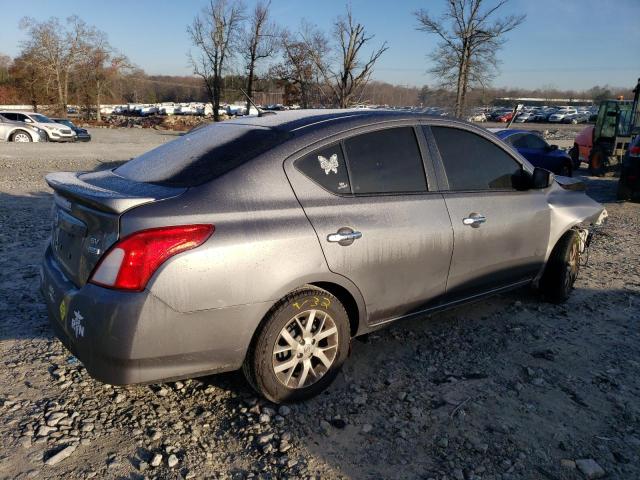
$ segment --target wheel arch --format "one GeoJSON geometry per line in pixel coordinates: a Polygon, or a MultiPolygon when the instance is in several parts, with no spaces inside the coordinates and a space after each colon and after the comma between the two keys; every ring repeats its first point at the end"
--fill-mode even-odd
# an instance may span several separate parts
{"type": "Polygon", "coordinates": [[[360,324],[360,310],[357,302],[349,290],[336,283],[319,281],[321,282],[313,282],[309,284],[327,291],[336,297],[342,304],[347,312],[349,320],[351,336],[353,337],[357,335],[360,324]]]}
{"type": "Polygon", "coordinates": [[[259,336],[262,329],[270,314],[278,303],[289,295],[303,289],[313,287],[325,290],[333,295],[343,304],[348,316],[351,338],[368,331],[366,319],[366,309],[363,297],[355,285],[351,284],[346,285],[347,279],[343,282],[337,279],[330,277],[321,276],[314,279],[300,281],[295,287],[289,286],[283,290],[281,295],[273,301],[271,306],[267,309],[253,331],[247,350],[244,355],[246,356],[251,349],[250,345],[254,344],[259,336]]]}
{"type": "Polygon", "coordinates": [[[9,140],[13,142],[16,135],[20,133],[25,133],[30,138],[33,143],[34,139],[30,132],[22,128],[18,127],[17,127],[9,133],[9,137],[8,135],[9,140]]]}
{"type": "Polygon", "coordinates": [[[305,288],[312,287],[319,288],[327,291],[336,297],[343,305],[348,315],[350,326],[351,337],[367,332],[366,309],[363,296],[357,287],[346,278],[333,273],[326,273],[302,278],[290,283],[282,288],[275,296],[271,306],[265,313],[258,323],[253,336],[255,337],[266,320],[274,305],[292,293],[305,288]]]}

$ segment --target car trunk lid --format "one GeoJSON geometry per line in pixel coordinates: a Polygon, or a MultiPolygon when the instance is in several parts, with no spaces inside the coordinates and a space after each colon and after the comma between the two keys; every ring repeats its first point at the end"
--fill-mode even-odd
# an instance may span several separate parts
{"type": "Polygon", "coordinates": [[[46,181],[55,192],[54,197],[51,249],[62,271],[76,286],[81,287],[87,282],[90,274],[107,249],[116,242],[119,236],[119,219],[124,212],[143,204],[175,197],[183,193],[187,188],[168,187],[128,180],[116,175],[110,170],[86,173],[64,172],[53,173],[46,176],[46,181]]]}

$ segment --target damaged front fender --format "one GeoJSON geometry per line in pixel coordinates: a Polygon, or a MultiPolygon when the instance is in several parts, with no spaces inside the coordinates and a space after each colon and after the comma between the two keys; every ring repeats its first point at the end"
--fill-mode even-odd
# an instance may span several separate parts
{"type": "MultiPolygon", "coordinates": [[[[585,251],[589,244],[595,229],[603,224],[608,215],[604,206],[587,196],[584,192],[583,184],[579,180],[562,177],[558,177],[549,189],[547,195],[547,200],[550,207],[550,235],[545,258],[545,265],[553,249],[562,236],[572,228],[577,232],[581,243],[580,247],[581,253],[585,251]]],[[[543,274],[541,270],[538,279],[543,274]]]]}

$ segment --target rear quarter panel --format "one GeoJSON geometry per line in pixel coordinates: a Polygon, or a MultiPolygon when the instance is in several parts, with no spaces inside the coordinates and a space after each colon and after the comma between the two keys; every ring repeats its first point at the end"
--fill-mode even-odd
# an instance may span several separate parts
{"type": "Polygon", "coordinates": [[[281,157],[275,151],[268,156],[256,159],[207,184],[193,188],[180,197],[139,207],[123,216],[121,226],[123,235],[142,229],[166,225],[209,223],[215,225],[215,231],[209,240],[198,248],[173,257],[154,274],[147,288],[157,297],[177,311],[187,312],[264,302],[274,302],[296,288],[310,282],[329,281],[340,284],[352,292],[358,290],[346,280],[329,271],[314,231],[294,195],[284,173],[281,157]]]}

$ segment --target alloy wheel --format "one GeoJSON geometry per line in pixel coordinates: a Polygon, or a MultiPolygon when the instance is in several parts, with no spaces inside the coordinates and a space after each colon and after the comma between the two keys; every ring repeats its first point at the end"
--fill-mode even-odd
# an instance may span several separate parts
{"type": "Polygon", "coordinates": [[[577,278],[579,269],[579,260],[578,241],[572,243],[569,253],[569,258],[566,267],[565,286],[567,290],[571,288],[577,278]]]}
{"type": "Polygon", "coordinates": [[[17,133],[14,137],[14,142],[24,143],[29,142],[31,141],[30,137],[27,134],[23,133],[17,133]]]}
{"type": "Polygon", "coordinates": [[[288,321],[277,337],[273,350],[272,362],[273,370],[278,380],[287,388],[296,389],[307,387],[315,383],[327,373],[335,361],[338,350],[338,329],[334,321],[328,313],[321,310],[312,309],[296,315],[288,321]]]}

